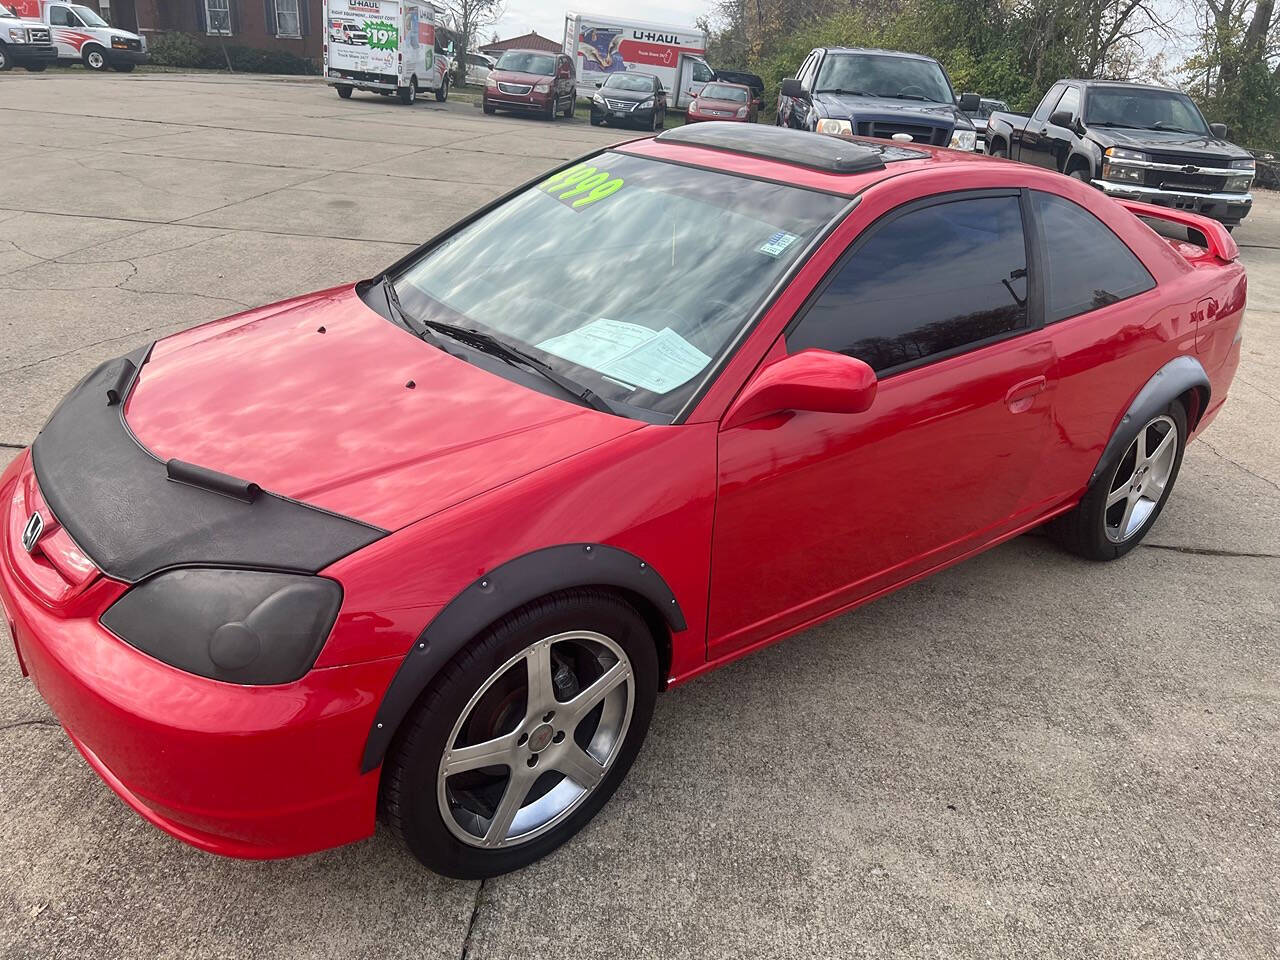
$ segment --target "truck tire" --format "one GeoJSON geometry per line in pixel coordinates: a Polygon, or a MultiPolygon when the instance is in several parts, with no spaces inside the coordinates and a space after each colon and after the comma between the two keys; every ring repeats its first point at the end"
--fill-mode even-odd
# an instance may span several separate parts
{"type": "Polygon", "coordinates": [[[97,72],[102,72],[108,69],[108,63],[104,52],[101,47],[94,45],[88,45],[82,51],[82,62],[87,69],[97,72]]]}
{"type": "Polygon", "coordinates": [[[0,72],[4,72],[9,71],[12,67],[12,61],[5,44],[0,43],[0,72]]]}
{"type": "Polygon", "coordinates": [[[402,105],[411,105],[415,103],[417,96],[417,84],[416,77],[411,77],[409,84],[403,87],[398,88],[397,95],[402,105]]]}
{"type": "Polygon", "coordinates": [[[115,63],[111,65],[112,69],[117,72],[126,73],[132,72],[135,68],[135,64],[130,62],[124,62],[120,63],[115,63]]]}
{"type": "Polygon", "coordinates": [[[348,85],[336,85],[335,88],[339,97],[343,99],[348,99],[352,96],[353,88],[348,85]]]}
{"type": "Polygon", "coordinates": [[[1087,184],[1090,183],[1091,179],[1089,171],[1078,168],[1069,173],[1070,177],[1087,184]]]}
{"type": "Polygon", "coordinates": [[[992,149],[991,154],[992,157],[1003,158],[1007,158],[1008,156],[1007,151],[1003,147],[992,149]]]}
{"type": "Polygon", "coordinates": [[[450,83],[449,75],[446,73],[439,88],[435,92],[435,98],[437,102],[445,102],[448,96],[450,83]]]}

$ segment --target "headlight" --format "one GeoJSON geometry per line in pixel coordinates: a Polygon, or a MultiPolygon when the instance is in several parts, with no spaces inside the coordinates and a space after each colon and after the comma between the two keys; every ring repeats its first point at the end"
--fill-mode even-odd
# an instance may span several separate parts
{"type": "Polygon", "coordinates": [[[976,143],[976,132],[971,129],[958,129],[954,130],[949,143],[949,148],[970,152],[974,150],[976,143]]]}
{"type": "Polygon", "coordinates": [[[1143,168],[1131,165],[1126,161],[1135,162],[1146,162],[1149,158],[1144,152],[1112,147],[1105,150],[1102,171],[1102,178],[1108,181],[1141,183],[1143,179],[1143,168]]]}
{"type": "Polygon", "coordinates": [[[9,28],[8,33],[9,41],[13,43],[26,43],[26,31],[22,28],[9,28]]]}
{"type": "Polygon", "coordinates": [[[537,84],[534,88],[537,93],[549,93],[551,84],[548,80],[537,84]]]}
{"type": "Polygon", "coordinates": [[[655,102],[653,98],[650,98],[638,104],[634,109],[640,110],[652,108],[655,102]]]}
{"type": "Polygon", "coordinates": [[[490,75],[486,77],[485,84],[487,88],[496,88],[498,84],[497,80],[490,75]]]}
{"type": "Polygon", "coordinates": [[[852,126],[850,120],[844,120],[828,118],[829,119],[819,119],[816,132],[828,135],[850,137],[852,136],[852,126]]]}
{"type": "Polygon", "coordinates": [[[1231,176],[1227,178],[1224,187],[1225,192],[1247,192],[1250,187],[1256,171],[1256,164],[1253,158],[1232,160],[1229,165],[1231,169],[1243,171],[1240,175],[1231,176]]]}
{"type": "Polygon", "coordinates": [[[604,106],[605,100],[601,93],[597,92],[592,98],[592,102],[598,105],[604,106]]]}
{"type": "Polygon", "coordinates": [[[342,588],[333,580],[315,576],[237,570],[196,568],[165,572],[129,590],[102,615],[100,623],[124,641],[159,660],[184,671],[217,680],[252,685],[289,683],[300,678],[311,668],[332,627],[342,600],[342,588]]]}
{"type": "Polygon", "coordinates": [[[737,118],[742,119],[746,118],[749,112],[748,107],[744,106],[737,109],[736,114],[737,118]]]}

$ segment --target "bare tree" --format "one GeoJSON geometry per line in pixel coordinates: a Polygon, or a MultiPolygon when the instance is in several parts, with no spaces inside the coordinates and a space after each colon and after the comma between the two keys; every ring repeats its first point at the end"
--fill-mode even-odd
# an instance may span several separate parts
{"type": "Polygon", "coordinates": [[[451,17],[457,37],[455,53],[455,83],[459,85],[465,84],[466,68],[466,55],[478,42],[484,29],[492,26],[502,18],[506,10],[505,0],[442,0],[451,17]]]}

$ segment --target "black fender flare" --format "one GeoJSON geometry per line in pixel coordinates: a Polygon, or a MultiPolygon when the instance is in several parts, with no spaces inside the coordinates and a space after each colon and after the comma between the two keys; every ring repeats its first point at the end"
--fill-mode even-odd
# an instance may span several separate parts
{"type": "MultiPolygon", "coordinates": [[[[1153,375],[1137,394],[1114,431],[1090,477],[1090,487],[1129,448],[1142,426],[1173,401],[1192,388],[1204,392],[1197,414],[1202,414],[1207,407],[1211,389],[1209,379],[1199,361],[1192,356],[1182,355],[1170,360],[1153,375]]],[[[1194,428],[1195,423],[1188,423],[1189,428],[1194,428]]]]}
{"type": "Polygon", "coordinates": [[[538,598],[565,589],[583,586],[617,587],[640,595],[653,604],[673,632],[683,631],[687,626],[681,607],[664,578],[646,562],[625,550],[601,544],[577,543],[543,548],[517,557],[479,577],[443,607],[415,640],[384,694],[367,739],[360,769],[364,774],[380,766],[396,730],[423,691],[441,669],[477,634],[504,616],[538,598]]]}

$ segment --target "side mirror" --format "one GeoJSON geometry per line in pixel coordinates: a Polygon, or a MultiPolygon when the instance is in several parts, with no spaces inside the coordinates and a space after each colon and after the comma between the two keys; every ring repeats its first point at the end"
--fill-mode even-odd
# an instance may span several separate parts
{"type": "Polygon", "coordinates": [[[802,87],[799,81],[794,78],[787,78],[782,80],[780,91],[782,96],[809,101],[809,95],[802,87]]]}
{"type": "Polygon", "coordinates": [[[724,418],[721,429],[729,429],[770,415],[787,411],[799,411],[850,414],[863,412],[871,406],[877,387],[876,375],[867,363],[859,359],[820,349],[809,349],[786,357],[764,368],[738,397],[724,418]]]}
{"type": "Polygon", "coordinates": [[[763,106],[763,100],[761,97],[757,97],[752,100],[752,103],[755,107],[759,108],[763,106]]]}
{"type": "Polygon", "coordinates": [[[598,88],[602,87],[603,83],[603,81],[596,81],[594,84],[595,87],[598,88]]]}
{"type": "Polygon", "coordinates": [[[1221,140],[1228,140],[1230,137],[1230,129],[1226,124],[1220,123],[1212,123],[1210,126],[1211,133],[1217,138],[1221,140]]]}
{"type": "Polygon", "coordinates": [[[1074,120],[1070,112],[1066,111],[1056,111],[1050,115],[1048,122],[1051,125],[1069,129],[1074,129],[1074,120]]]}
{"type": "Polygon", "coordinates": [[[967,93],[959,95],[957,105],[962,112],[969,113],[978,111],[981,106],[980,95],[973,93],[967,93]]]}

